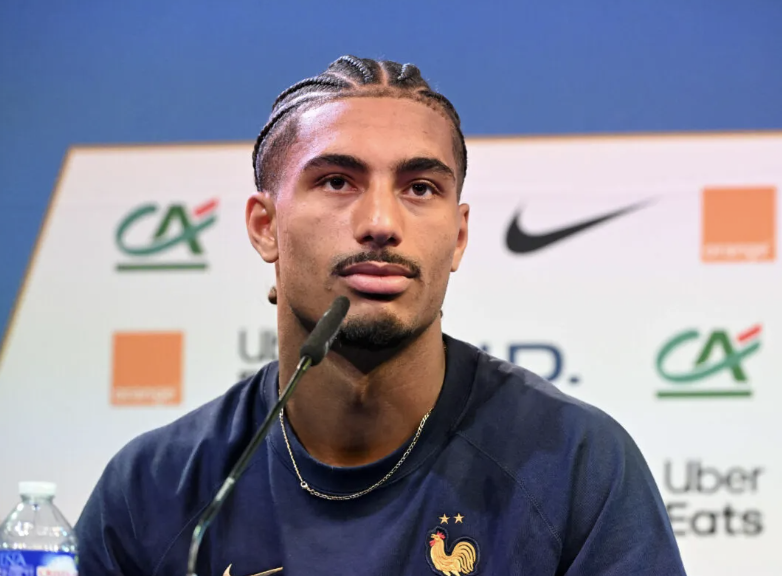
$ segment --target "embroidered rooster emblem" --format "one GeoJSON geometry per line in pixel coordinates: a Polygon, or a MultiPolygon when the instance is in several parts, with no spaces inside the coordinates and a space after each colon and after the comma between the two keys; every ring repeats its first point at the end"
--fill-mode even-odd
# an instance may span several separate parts
{"type": "Polygon", "coordinates": [[[475,543],[468,538],[463,538],[456,541],[450,553],[446,551],[447,532],[442,528],[437,528],[430,534],[429,547],[429,558],[431,566],[439,573],[445,576],[460,576],[473,573],[478,560],[478,553],[475,543]]]}

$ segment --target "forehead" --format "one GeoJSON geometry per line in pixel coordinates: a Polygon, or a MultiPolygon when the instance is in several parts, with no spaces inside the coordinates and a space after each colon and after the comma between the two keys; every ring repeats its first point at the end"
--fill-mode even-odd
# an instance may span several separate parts
{"type": "Polygon", "coordinates": [[[298,119],[296,140],[290,151],[289,162],[301,166],[310,158],[325,153],[345,153],[367,160],[396,162],[402,158],[423,157],[436,157],[457,172],[453,143],[453,128],[449,120],[440,113],[424,104],[407,98],[379,97],[350,97],[330,101],[303,112],[298,119]]]}

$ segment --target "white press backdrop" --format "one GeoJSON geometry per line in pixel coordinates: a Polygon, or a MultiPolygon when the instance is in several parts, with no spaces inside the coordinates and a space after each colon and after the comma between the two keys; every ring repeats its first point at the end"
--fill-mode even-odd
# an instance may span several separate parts
{"type": "MultiPolygon", "coordinates": [[[[710,576],[782,574],[782,558],[773,550],[782,537],[782,430],[775,417],[782,400],[778,377],[782,362],[776,340],[782,322],[782,268],[774,255],[761,262],[732,261],[708,263],[701,261],[704,190],[713,187],[747,188],[765,187],[774,199],[782,184],[782,135],[729,134],[614,137],[470,139],[470,170],[462,199],[471,205],[470,242],[462,268],[452,277],[444,310],[445,331],[549,377],[565,391],[605,409],[630,431],[647,459],[670,511],[689,574],[710,576]],[[713,331],[724,330],[731,348],[714,346],[704,364],[717,364],[754,343],[760,348],[738,359],[746,379],[740,382],[728,368],[685,386],[667,381],[656,367],[656,357],[666,343],[684,330],[697,330],[700,337],[678,348],[666,361],[667,371],[690,372],[713,331]],[[506,232],[520,209],[518,224],[530,233],[545,233],[643,201],[648,204],[529,254],[515,254],[506,246],[506,232]],[[659,398],[658,391],[743,391],[745,396],[659,398]]],[[[243,225],[244,202],[253,189],[248,144],[74,148],[68,153],[0,358],[0,417],[12,434],[1,439],[0,510],[12,508],[18,479],[47,479],[59,483],[58,505],[73,522],[109,458],[134,435],[166,423],[214,397],[274,356],[275,309],[265,301],[274,273],[251,249],[243,225]],[[158,405],[112,404],[112,386],[117,373],[114,334],[158,332],[181,333],[182,354],[165,362],[181,362],[181,403],[158,405]],[[159,243],[190,230],[196,246],[183,240],[149,255],[127,254],[117,241],[118,228],[134,211],[149,204],[149,213],[128,224],[123,246],[145,247],[159,231],[159,243]],[[118,270],[118,266],[174,265],[181,269],[118,270]]],[[[743,213],[739,199],[735,218],[711,224],[729,231],[749,217],[779,221],[779,202],[766,204],[765,213],[743,213]]]]}

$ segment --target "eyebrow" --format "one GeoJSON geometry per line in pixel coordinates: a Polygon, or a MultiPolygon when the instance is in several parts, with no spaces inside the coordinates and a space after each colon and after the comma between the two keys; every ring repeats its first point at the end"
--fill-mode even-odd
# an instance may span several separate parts
{"type": "MultiPolygon", "coordinates": [[[[303,172],[330,167],[342,168],[365,174],[369,172],[369,168],[366,163],[351,155],[341,154],[324,154],[315,157],[306,162],[302,169],[303,172]]],[[[405,174],[427,172],[437,172],[456,181],[456,177],[452,169],[440,160],[430,157],[415,157],[398,162],[394,170],[398,174],[405,174]]]]}
{"type": "Polygon", "coordinates": [[[341,154],[323,154],[315,157],[306,162],[302,169],[303,172],[328,167],[337,167],[351,170],[362,173],[368,173],[369,169],[366,164],[354,156],[341,154]]]}
{"type": "Polygon", "coordinates": [[[396,174],[404,174],[426,172],[435,172],[448,177],[455,181],[457,180],[452,169],[438,159],[429,157],[416,157],[399,162],[395,168],[396,174]]]}

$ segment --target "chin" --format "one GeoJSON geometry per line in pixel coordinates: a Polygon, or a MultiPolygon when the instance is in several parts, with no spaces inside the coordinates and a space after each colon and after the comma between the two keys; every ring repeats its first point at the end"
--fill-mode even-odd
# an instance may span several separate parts
{"type": "Polygon", "coordinates": [[[413,339],[424,330],[427,326],[419,326],[403,321],[396,315],[389,313],[379,314],[360,314],[347,318],[342,327],[337,338],[339,344],[343,346],[368,350],[378,350],[398,347],[413,339]]]}

